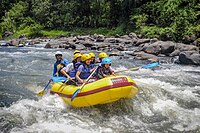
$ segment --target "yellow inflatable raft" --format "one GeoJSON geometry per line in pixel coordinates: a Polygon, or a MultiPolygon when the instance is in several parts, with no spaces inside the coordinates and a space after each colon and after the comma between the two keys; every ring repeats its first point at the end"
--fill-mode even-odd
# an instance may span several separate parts
{"type": "Polygon", "coordinates": [[[57,83],[53,83],[51,90],[51,94],[57,94],[68,104],[72,106],[79,107],[90,106],[98,104],[103,104],[113,102],[118,100],[121,98],[130,98],[134,97],[137,93],[138,89],[135,82],[130,77],[126,76],[109,76],[111,77],[104,78],[85,85],[78,94],[72,102],[71,101],[72,94],[81,86],[67,85],[66,85],[61,82],[57,83]]]}

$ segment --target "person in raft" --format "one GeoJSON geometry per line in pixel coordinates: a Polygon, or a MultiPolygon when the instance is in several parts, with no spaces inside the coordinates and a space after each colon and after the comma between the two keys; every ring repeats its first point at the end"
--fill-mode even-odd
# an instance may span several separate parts
{"type": "Polygon", "coordinates": [[[91,56],[88,54],[83,54],[81,58],[82,62],[82,63],[78,68],[77,72],[76,73],[76,78],[79,84],[80,83],[84,83],[87,81],[85,81],[90,75],[90,73],[96,68],[91,68],[90,64],[91,60],[91,56]]]}
{"type": "Polygon", "coordinates": [[[101,64],[101,66],[99,66],[96,72],[95,77],[99,79],[106,77],[110,75],[115,75],[114,72],[114,70],[110,67],[112,62],[110,58],[103,58],[101,64]]]}
{"type": "Polygon", "coordinates": [[[94,68],[96,65],[95,54],[92,52],[90,52],[89,55],[91,56],[91,60],[90,64],[91,68],[94,68]]]}
{"type": "Polygon", "coordinates": [[[61,68],[61,73],[66,77],[67,77],[68,80],[71,81],[69,80],[74,80],[76,75],[76,70],[77,72],[78,68],[82,63],[81,62],[81,58],[82,54],[78,53],[77,52],[74,56],[74,61],[73,59],[72,63],[68,64],[67,66],[62,69],[61,68]]]}
{"type": "Polygon", "coordinates": [[[67,59],[63,59],[62,56],[63,56],[62,52],[58,51],[55,53],[56,61],[54,64],[53,75],[53,77],[57,76],[62,77],[63,75],[60,71],[63,67],[67,66],[69,63],[67,59]]]}
{"type": "Polygon", "coordinates": [[[98,57],[99,59],[98,63],[101,63],[103,58],[107,58],[108,57],[107,53],[103,52],[100,52],[102,53],[99,53],[98,57]]]}

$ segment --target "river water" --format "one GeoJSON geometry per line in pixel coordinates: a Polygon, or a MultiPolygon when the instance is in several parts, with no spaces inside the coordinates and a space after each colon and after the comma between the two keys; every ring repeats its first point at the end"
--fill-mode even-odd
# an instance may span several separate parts
{"type": "MultiPolygon", "coordinates": [[[[136,81],[140,92],[132,99],[123,99],[113,103],[102,105],[97,105],[92,107],[76,108],[69,107],[57,96],[52,96],[47,94],[43,97],[37,97],[35,94],[44,88],[52,74],[53,64],[55,60],[54,54],[57,49],[45,49],[40,46],[36,47],[26,47],[22,48],[10,47],[0,47],[0,128],[0,132],[27,133],[65,133],[63,132],[72,133],[80,132],[87,133],[122,133],[161,133],[173,133],[182,132],[189,133],[200,132],[200,67],[179,65],[171,63],[163,63],[158,67],[153,70],[151,69],[141,69],[137,71],[130,71],[122,74],[128,75],[136,81]]],[[[136,67],[143,65],[148,62],[136,60],[129,58],[121,59],[118,57],[111,57],[113,61],[112,67],[116,70],[122,70],[127,68],[136,67]]],[[[72,59],[73,51],[61,49],[65,56],[68,60],[72,59]]]]}

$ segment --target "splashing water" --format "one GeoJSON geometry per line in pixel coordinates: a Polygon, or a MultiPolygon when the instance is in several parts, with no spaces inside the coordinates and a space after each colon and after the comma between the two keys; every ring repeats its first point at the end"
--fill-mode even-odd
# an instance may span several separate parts
{"type": "MultiPolygon", "coordinates": [[[[41,98],[36,97],[35,93],[39,91],[44,87],[51,75],[55,59],[54,55],[55,49],[31,48],[9,48],[0,48],[0,54],[1,58],[0,63],[0,97],[1,95],[0,102],[1,107],[0,114],[0,132],[25,132],[60,132],[82,132],[91,133],[100,132],[104,133],[119,132],[132,132],[136,133],[147,132],[200,132],[200,85],[199,81],[200,77],[200,67],[188,66],[181,66],[174,64],[161,64],[161,66],[154,69],[140,69],[137,71],[130,71],[122,73],[131,77],[136,81],[139,91],[135,98],[131,99],[122,99],[116,102],[103,105],[98,105],[90,107],[78,108],[69,107],[57,96],[46,95],[41,98]]],[[[142,61],[136,61],[130,58],[124,59],[120,59],[117,57],[111,57],[113,61],[112,67],[118,70],[123,70],[129,68],[136,67],[146,64],[142,61]]],[[[61,50],[69,61],[72,59],[73,51],[67,51],[61,50]]]]}

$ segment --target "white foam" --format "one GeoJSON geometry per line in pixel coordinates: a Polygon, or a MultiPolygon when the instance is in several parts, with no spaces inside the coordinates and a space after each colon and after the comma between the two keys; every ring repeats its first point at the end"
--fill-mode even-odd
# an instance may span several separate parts
{"type": "Polygon", "coordinates": [[[20,115],[23,119],[24,121],[29,120],[29,118],[33,117],[37,120],[39,120],[43,117],[42,115],[42,114],[46,114],[45,112],[49,111],[49,112],[53,111],[57,111],[58,113],[65,109],[66,107],[63,102],[59,97],[55,96],[45,96],[40,99],[41,100],[35,101],[36,100],[25,99],[18,101],[10,107],[8,108],[6,108],[6,110],[13,114],[18,115],[20,115]],[[41,115],[42,117],[41,117],[37,115],[41,115]]]}
{"type": "MultiPolygon", "coordinates": [[[[173,85],[169,83],[155,79],[151,78],[143,78],[139,79],[135,79],[136,82],[138,86],[148,86],[143,88],[148,88],[155,91],[155,93],[157,93],[162,90],[164,90],[168,92],[175,97],[182,99],[184,101],[195,101],[199,103],[200,103],[200,100],[199,95],[194,92],[198,88],[200,88],[199,86],[192,87],[186,86],[182,87],[182,86],[173,85]]],[[[164,96],[163,94],[162,96],[164,96]]]]}
{"type": "Polygon", "coordinates": [[[194,130],[198,128],[200,124],[200,109],[195,108],[194,110],[190,110],[180,107],[177,102],[170,100],[166,100],[166,101],[158,99],[156,103],[153,104],[153,109],[157,112],[161,112],[163,116],[165,116],[175,123],[173,128],[178,130],[181,131],[187,131],[194,130]]]}
{"type": "Polygon", "coordinates": [[[200,123],[200,109],[196,108],[192,109],[188,109],[183,107],[176,100],[177,99],[181,99],[181,101],[189,102],[193,102],[194,101],[200,104],[200,100],[198,94],[194,93],[193,90],[196,90],[197,86],[193,87],[184,86],[186,87],[179,86],[175,86],[169,83],[168,83],[151,78],[145,78],[147,79],[141,78],[143,79],[135,79],[136,82],[139,87],[139,89],[142,88],[143,93],[145,93],[148,98],[149,104],[151,105],[147,105],[145,101],[145,103],[141,109],[142,113],[147,116],[151,116],[147,113],[153,114],[160,113],[174,123],[173,128],[180,131],[188,131],[195,130],[199,127],[200,123]],[[171,95],[172,95],[174,100],[173,100],[165,94],[162,90],[168,91],[167,92],[171,95]],[[143,110],[146,108],[148,110],[143,110]]]}
{"type": "Polygon", "coordinates": [[[10,113],[15,116],[19,116],[23,121],[23,124],[21,128],[16,127],[11,130],[11,132],[20,132],[18,133],[25,132],[23,133],[30,132],[73,132],[77,133],[81,132],[88,133],[99,132],[99,129],[91,129],[90,125],[91,126],[95,126],[96,125],[92,121],[83,119],[79,119],[77,115],[75,114],[71,114],[68,110],[67,106],[60,97],[56,96],[57,95],[51,96],[53,95],[47,96],[46,95],[37,101],[28,99],[24,99],[19,101],[15,103],[10,107],[8,108],[3,108],[9,113],[10,113]]]}
{"type": "Polygon", "coordinates": [[[64,122],[51,122],[53,123],[45,122],[40,122],[42,123],[37,123],[22,129],[18,128],[16,128],[12,129],[11,133],[13,132],[14,133],[18,133],[25,132],[23,133],[32,132],[36,132],[41,133],[46,132],[51,133],[55,132],[72,133],[93,133],[94,131],[87,130],[79,127],[78,125],[76,126],[72,126],[64,122]]]}

